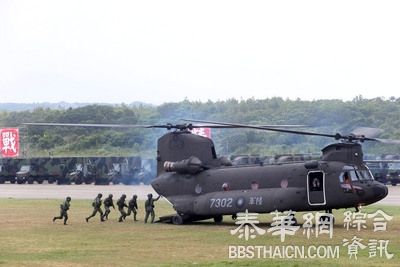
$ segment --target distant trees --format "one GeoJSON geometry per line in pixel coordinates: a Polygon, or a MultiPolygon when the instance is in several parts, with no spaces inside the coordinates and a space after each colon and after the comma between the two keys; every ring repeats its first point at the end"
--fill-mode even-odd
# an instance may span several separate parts
{"type": "MultiPolygon", "coordinates": [[[[311,126],[307,130],[331,133],[339,132],[348,133],[355,128],[363,126],[380,128],[384,129],[383,138],[400,139],[400,99],[392,98],[386,100],[381,98],[365,99],[360,96],[351,101],[331,100],[304,101],[300,100],[285,100],[281,98],[237,100],[231,99],[224,101],[192,102],[187,100],[177,103],[167,103],[159,106],[91,105],[76,108],[60,109],[38,108],[32,111],[12,112],[0,112],[0,127],[20,127],[22,122],[100,123],[105,124],[133,124],[182,123],[179,119],[199,119],[232,122],[247,124],[305,124],[311,126]]],[[[50,152],[61,155],[70,154],[101,154],[118,155],[145,154],[149,156],[155,156],[156,139],[166,131],[154,129],[134,129],[59,127],[21,127],[23,145],[30,155],[38,155],[50,152]]],[[[230,129],[218,130],[214,129],[212,133],[219,154],[236,154],[240,153],[269,154],[292,152],[318,152],[324,145],[333,141],[323,138],[273,133],[241,129],[230,129]]],[[[365,144],[365,150],[369,153],[393,152],[400,153],[400,148],[395,146],[385,146],[374,144],[365,144]]]]}

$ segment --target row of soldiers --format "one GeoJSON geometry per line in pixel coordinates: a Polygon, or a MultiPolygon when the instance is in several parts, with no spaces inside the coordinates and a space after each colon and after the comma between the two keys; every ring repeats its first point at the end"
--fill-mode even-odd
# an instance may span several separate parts
{"type": "MultiPolygon", "coordinates": [[[[102,200],[103,195],[99,193],[92,203],[93,211],[91,215],[85,218],[86,222],[89,222],[89,219],[93,217],[98,213],[100,214],[100,221],[108,220],[108,217],[111,211],[111,206],[114,210],[115,208],[113,199],[113,195],[111,193],[103,202],[102,200]],[[103,213],[102,208],[101,210],[102,202],[104,205],[105,212],[103,213]]],[[[119,222],[122,222],[129,216],[133,213],[134,221],[138,221],[137,218],[137,212],[138,208],[137,201],[137,195],[133,195],[132,199],[129,200],[128,204],[126,204],[126,196],[127,195],[123,194],[116,203],[120,213],[119,222]],[[127,212],[125,212],[125,208],[129,208],[127,212]]],[[[148,194],[147,197],[148,197],[145,203],[145,218],[144,223],[147,223],[149,216],[151,216],[151,223],[154,223],[155,216],[154,207],[154,202],[158,200],[160,196],[154,199],[152,194],[148,194]]],[[[64,202],[60,206],[60,216],[53,217],[53,223],[58,219],[64,219],[64,225],[68,224],[67,223],[68,217],[68,211],[70,207],[71,197],[68,196],[64,202]]]]}

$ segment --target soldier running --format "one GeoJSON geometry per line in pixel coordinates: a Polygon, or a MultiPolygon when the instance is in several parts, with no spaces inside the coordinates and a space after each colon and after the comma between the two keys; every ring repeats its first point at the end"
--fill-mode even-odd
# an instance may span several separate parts
{"type": "Polygon", "coordinates": [[[157,198],[153,198],[153,195],[151,194],[147,194],[148,198],[145,203],[145,213],[146,211],[144,223],[147,223],[148,218],[151,213],[151,223],[154,223],[155,216],[154,207],[154,202],[158,200],[160,198],[160,194],[157,198]]]}
{"type": "Polygon", "coordinates": [[[71,197],[68,196],[62,205],[61,203],[60,206],[60,216],[56,217],[53,218],[53,222],[55,222],[55,220],[64,218],[64,225],[67,225],[68,216],[67,211],[69,210],[70,206],[71,197]]]}
{"type": "Polygon", "coordinates": [[[128,206],[128,211],[126,216],[130,216],[131,212],[132,212],[134,217],[134,221],[138,221],[136,217],[137,215],[137,208],[138,210],[137,201],[137,195],[133,195],[133,198],[129,201],[128,206]]]}
{"type": "Polygon", "coordinates": [[[114,210],[115,208],[113,201],[113,196],[114,195],[110,194],[109,195],[104,201],[104,207],[105,211],[104,214],[103,219],[108,220],[108,216],[111,211],[110,208],[112,207],[114,210]]]}
{"type": "Polygon", "coordinates": [[[125,202],[126,196],[124,193],[118,200],[117,203],[118,209],[121,215],[120,216],[118,221],[121,222],[125,219],[127,215],[124,209],[126,207],[128,207],[125,202]]]}
{"type": "Polygon", "coordinates": [[[86,222],[88,222],[90,218],[94,217],[97,213],[98,211],[100,214],[100,220],[103,221],[104,221],[103,216],[103,212],[101,208],[102,202],[101,197],[102,199],[102,195],[100,192],[97,197],[94,200],[92,204],[93,208],[94,208],[93,212],[90,216],[86,218],[86,222]]]}

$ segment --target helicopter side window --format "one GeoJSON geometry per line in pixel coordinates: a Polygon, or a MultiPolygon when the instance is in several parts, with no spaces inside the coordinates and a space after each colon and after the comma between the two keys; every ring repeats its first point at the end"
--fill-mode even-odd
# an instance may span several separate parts
{"type": "Polygon", "coordinates": [[[321,172],[314,172],[309,174],[309,187],[310,191],[322,191],[323,189],[323,173],[321,172]]]}

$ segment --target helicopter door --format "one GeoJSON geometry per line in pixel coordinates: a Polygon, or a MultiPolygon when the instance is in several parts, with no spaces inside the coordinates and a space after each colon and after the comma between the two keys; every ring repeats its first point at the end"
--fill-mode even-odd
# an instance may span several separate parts
{"type": "Polygon", "coordinates": [[[325,188],[325,176],[324,172],[320,171],[312,171],[308,173],[307,180],[307,189],[308,201],[309,205],[325,205],[326,203],[325,188]]]}

